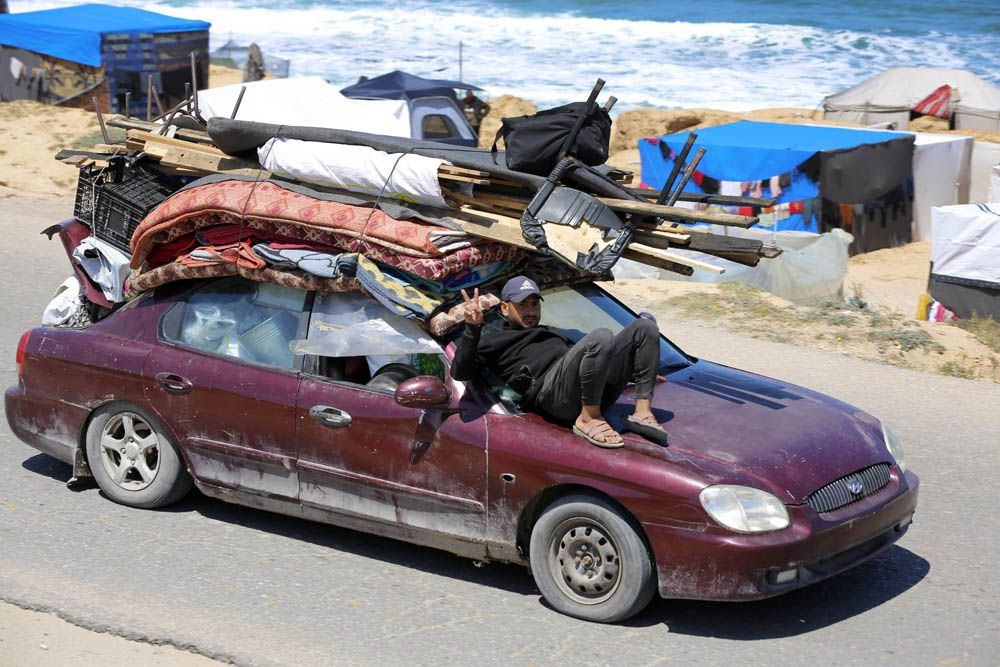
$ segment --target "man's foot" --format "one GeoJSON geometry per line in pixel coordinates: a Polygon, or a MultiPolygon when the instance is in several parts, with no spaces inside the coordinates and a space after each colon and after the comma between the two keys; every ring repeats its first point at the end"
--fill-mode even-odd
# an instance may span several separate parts
{"type": "Polygon", "coordinates": [[[665,431],[652,414],[642,415],[633,414],[626,418],[626,428],[635,433],[655,442],[663,442],[667,440],[667,435],[665,431]]]}
{"type": "Polygon", "coordinates": [[[605,448],[618,448],[623,447],[624,443],[620,435],[605,421],[601,419],[591,419],[587,422],[583,422],[578,419],[573,427],[573,432],[577,435],[587,440],[597,446],[605,448]]]}

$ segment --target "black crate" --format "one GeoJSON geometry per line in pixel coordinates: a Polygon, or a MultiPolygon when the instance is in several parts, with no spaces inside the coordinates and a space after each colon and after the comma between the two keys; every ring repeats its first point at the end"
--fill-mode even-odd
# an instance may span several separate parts
{"type": "Polygon", "coordinates": [[[88,225],[92,223],[98,192],[105,185],[111,183],[118,183],[123,180],[124,168],[124,160],[120,158],[112,158],[107,166],[99,168],[93,166],[80,168],[74,207],[74,218],[88,225]]]}
{"type": "Polygon", "coordinates": [[[119,183],[109,183],[98,188],[92,226],[94,236],[113,245],[126,253],[130,253],[129,243],[135,229],[146,215],[173,192],[175,188],[164,176],[150,171],[126,171],[124,180],[119,183]]]}

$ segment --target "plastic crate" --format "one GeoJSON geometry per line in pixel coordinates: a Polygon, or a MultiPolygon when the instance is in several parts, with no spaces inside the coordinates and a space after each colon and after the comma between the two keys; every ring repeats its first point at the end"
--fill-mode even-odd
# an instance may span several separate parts
{"type": "Polygon", "coordinates": [[[74,218],[86,224],[91,224],[99,190],[106,184],[122,182],[124,170],[124,160],[120,158],[112,158],[107,167],[100,168],[94,167],[85,167],[80,169],[74,206],[74,218]]]}
{"type": "Polygon", "coordinates": [[[133,233],[143,218],[174,191],[174,187],[161,175],[147,171],[126,172],[124,180],[119,183],[108,183],[99,188],[91,227],[94,236],[113,245],[126,253],[130,253],[130,241],[133,233]]]}

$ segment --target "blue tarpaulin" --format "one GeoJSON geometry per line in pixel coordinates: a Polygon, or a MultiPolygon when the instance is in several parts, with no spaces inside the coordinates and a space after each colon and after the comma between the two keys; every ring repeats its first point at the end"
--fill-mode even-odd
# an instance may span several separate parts
{"type": "MultiPolygon", "coordinates": [[[[843,149],[897,139],[903,135],[893,132],[864,130],[835,127],[741,121],[696,131],[698,137],[691,154],[700,146],[708,149],[698,168],[702,172],[718,180],[733,181],[761,180],[790,171],[819,151],[843,149]]],[[[675,152],[679,153],[688,137],[689,132],[681,132],[660,137],[675,152]]]]}
{"type": "MultiPolygon", "coordinates": [[[[688,159],[692,158],[697,148],[704,147],[706,152],[698,167],[700,173],[720,181],[765,181],[775,176],[787,175],[788,180],[777,197],[778,203],[793,201],[803,202],[803,212],[793,214],[776,222],[774,229],[818,232],[818,208],[819,184],[795,169],[819,152],[851,149],[866,144],[878,144],[908,136],[900,133],[833,127],[740,121],[732,124],[696,130],[697,137],[688,159]]],[[[639,142],[643,184],[656,189],[662,188],[673,166],[673,161],[665,156],[661,143],[670,148],[675,154],[681,151],[690,133],[686,131],[639,142]]],[[[689,192],[703,192],[693,180],[685,189],[689,192]]],[[[769,188],[765,185],[762,196],[773,196],[769,188]]]]}
{"type": "Polygon", "coordinates": [[[135,8],[95,4],[85,4],[56,9],[0,15],[0,45],[17,48],[95,67],[102,66],[101,35],[110,34],[166,33],[173,32],[208,31],[210,23],[202,21],[181,19],[135,8]]]}

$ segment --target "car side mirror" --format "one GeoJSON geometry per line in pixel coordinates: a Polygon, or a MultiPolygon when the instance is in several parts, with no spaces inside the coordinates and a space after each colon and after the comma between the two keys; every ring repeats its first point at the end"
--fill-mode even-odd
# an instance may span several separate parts
{"type": "Polygon", "coordinates": [[[401,406],[420,409],[436,408],[445,409],[450,405],[451,393],[442,380],[433,376],[418,376],[401,382],[395,390],[395,402],[401,406]]]}

